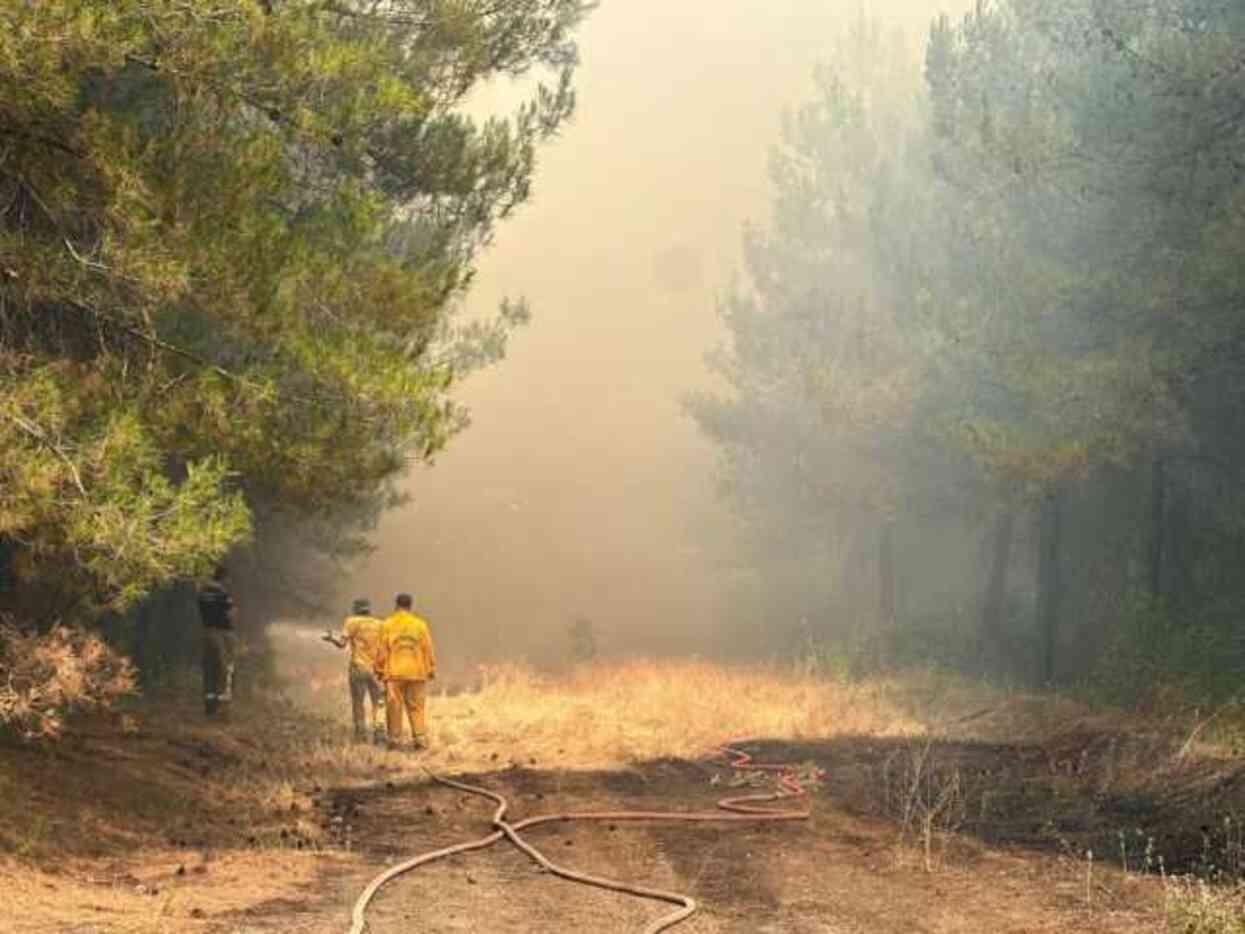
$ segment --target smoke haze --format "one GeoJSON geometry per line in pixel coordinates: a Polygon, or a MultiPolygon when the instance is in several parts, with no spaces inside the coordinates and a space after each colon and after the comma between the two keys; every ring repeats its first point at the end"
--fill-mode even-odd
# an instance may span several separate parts
{"type": "Polygon", "coordinates": [[[819,0],[612,0],[593,13],[582,33],[578,115],[568,130],[541,152],[534,197],[501,231],[482,262],[468,309],[484,313],[506,295],[530,299],[535,321],[513,339],[508,360],[466,383],[460,396],[473,412],[473,424],[431,468],[407,478],[411,504],[386,516],[375,536],[376,553],[358,567],[341,598],[367,593],[383,609],[397,590],[410,589],[433,622],[447,664],[467,665],[501,655],[547,659],[565,656],[568,624],[579,615],[593,620],[603,652],[714,651],[707,629],[723,616],[730,522],[715,496],[714,452],[682,410],[680,398],[710,380],[702,358],[721,338],[714,299],[736,273],[742,223],[768,214],[767,153],[777,141],[782,113],[806,99],[815,63],[828,58],[833,39],[861,12],[907,29],[915,57],[930,19],[945,4],[897,1],[863,6],[819,0]]]}

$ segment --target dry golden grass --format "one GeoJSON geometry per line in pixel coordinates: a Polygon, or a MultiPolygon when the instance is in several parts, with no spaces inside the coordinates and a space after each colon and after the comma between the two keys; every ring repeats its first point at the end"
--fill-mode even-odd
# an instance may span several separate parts
{"type": "Polygon", "coordinates": [[[431,749],[416,756],[348,742],[349,707],[344,673],[301,678],[292,699],[297,705],[317,712],[339,728],[304,742],[301,757],[313,772],[336,780],[375,780],[379,775],[415,775],[424,770],[462,772],[487,770],[514,764],[577,769],[614,767],[653,758],[706,756],[733,739],[810,739],[849,735],[918,736],[943,729],[943,723],[1000,698],[983,688],[940,675],[914,675],[846,682],[832,681],[777,666],[729,666],[702,660],[635,660],[582,666],[561,675],[542,674],[522,664],[479,668],[473,690],[451,694],[432,683],[428,707],[431,749]]]}
{"type": "Polygon", "coordinates": [[[873,683],[838,684],[768,668],[726,667],[702,661],[633,661],[616,664],[585,666],[562,678],[542,677],[527,669],[512,666],[485,670],[479,693],[433,699],[434,737],[448,752],[461,745],[481,743],[515,749],[517,754],[556,755],[558,760],[577,766],[605,766],[665,756],[689,757],[705,754],[725,742],[747,738],[813,738],[848,734],[915,735],[925,726],[888,697],[884,684],[873,683]]]}
{"type": "Polygon", "coordinates": [[[1173,934],[1245,934],[1245,885],[1214,887],[1201,880],[1187,879],[1167,879],[1165,887],[1165,906],[1169,931],[1173,934]]]}
{"type": "Polygon", "coordinates": [[[220,931],[220,918],[244,912],[258,902],[277,898],[302,899],[324,874],[326,860],[344,865],[348,862],[338,855],[263,851],[222,852],[205,865],[198,853],[147,853],[141,861],[101,863],[75,860],[56,866],[57,872],[47,872],[11,861],[0,860],[0,883],[6,895],[0,913],[0,929],[7,934],[46,934],[69,931],[97,931],[112,934],[163,934],[220,931]]]}

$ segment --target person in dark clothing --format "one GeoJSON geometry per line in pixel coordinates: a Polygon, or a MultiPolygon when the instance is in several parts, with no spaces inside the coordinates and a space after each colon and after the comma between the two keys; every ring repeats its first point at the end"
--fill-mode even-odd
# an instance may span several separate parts
{"type": "Polygon", "coordinates": [[[236,647],[236,634],[235,630],[236,608],[227,587],[227,573],[224,566],[216,567],[212,580],[203,585],[198,592],[198,605],[203,627],[203,683],[205,711],[208,716],[213,716],[219,711],[222,704],[227,705],[232,699],[232,693],[236,647]]]}

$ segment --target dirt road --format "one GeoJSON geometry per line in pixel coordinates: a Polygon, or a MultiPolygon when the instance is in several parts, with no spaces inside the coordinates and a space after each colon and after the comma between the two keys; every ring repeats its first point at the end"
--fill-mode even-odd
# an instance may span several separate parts
{"type": "MultiPolygon", "coordinates": [[[[975,692],[944,704],[945,686],[913,680],[845,685],[759,670],[685,662],[597,667],[558,682],[518,672],[494,677],[475,690],[433,698],[433,750],[419,757],[350,745],[338,678],[299,703],[258,697],[229,723],[204,723],[188,700],[140,706],[133,722],[84,724],[62,743],[44,747],[14,743],[0,750],[0,929],[14,934],[345,934],[357,894],[378,871],[418,853],[489,833],[491,803],[426,781],[423,765],[507,795],[515,821],[531,815],[584,810],[709,810],[723,797],[769,789],[770,778],[740,774],[704,752],[722,740],[723,710],[747,696],[731,728],[735,735],[820,737],[748,742],[757,759],[826,773],[810,790],[811,820],[774,826],[558,823],[532,829],[529,838],[559,864],[694,897],[702,907],[676,934],[715,932],[964,932],[1156,932],[1187,929],[1164,919],[1173,903],[1157,869],[1231,881],[1245,875],[1245,766],[1235,757],[1189,753],[1183,736],[1066,711],[1052,699],[984,703],[975,692]],[[988,722],[973,715],[973,735],[950,736],[937,725],[986,707],[996,711],[988,722]],[[309,714],[318,698],[338,719],[309,714]],[[925,726],[909,710],[930,711],[925,726]]],[[[636,933],[666,907],[553,879],[504,842],[492,848],[419,869],[384,888],[369,915],[372,934],[511,931],[556,934],[636,933]]]]}
{"type": "MultiPolygon", "coordinates": [[[[833,780],[813,792],[813,818],[805,823],[762,826],[564,824],[533,829],[529,838],[554,860],[577,869],[692,895],[702,906],[696,916],[675,930],[689,934],[873,934],[979,932],[1156,932],[1164,929],[1156,881],[1028,847],[988,846],[966,834],[933,835],[931,871],[926,871],[920,837],[898,846],[896,824],[849,813],[835,801],[833,780]]],[[[415,870],[383,889],[368,917],[373,934],[476,932],[635,932],[664,911],[661,905],[557,880],[502,841],[493,848],[415,870]]],[[[224,934],[277,931],[338,932],[347,929],[350,902],[366,880],[365,863],[377,870],[415,853],[485,835],[491,813],[489,802],[436,785],[423,784],[325,793],[316,800],[323,824],[362,858],[359,864],[327,870],[313,896],[301,903],[289,897],[221,919],[210,930],[224,934]]],[[[508,796],[514,818],[566,810],[709,810],[734,782],[751,781],[713,761],[663,760],[616,772],[559,772],[515,767],[470,779],[508,796]]],[[[836,746],[767,744],[766,758],[815,763],[830,772],[845,764],[836,746]]]]}

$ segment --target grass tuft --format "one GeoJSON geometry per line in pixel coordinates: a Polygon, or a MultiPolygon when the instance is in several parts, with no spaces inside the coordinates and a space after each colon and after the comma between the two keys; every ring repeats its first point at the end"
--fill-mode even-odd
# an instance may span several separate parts
{"type": "Polygon", "coordinates": [[[1245,883],[1234,886],[1214,886],[1202,879],[1182,878],[1167,879],[1165,894],[1168,931],[1172,934],[1245,934],[1245,883]]]}

